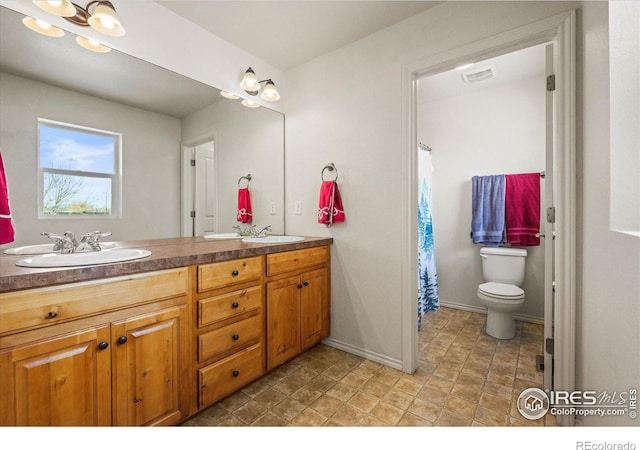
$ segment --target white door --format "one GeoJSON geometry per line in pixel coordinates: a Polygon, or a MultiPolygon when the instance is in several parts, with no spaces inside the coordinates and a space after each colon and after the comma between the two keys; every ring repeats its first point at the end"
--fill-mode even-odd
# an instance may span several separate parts
{"type": "Polygon", "coordinates": [[[217,194],[216,189],[214,147],[214,142],[210,141],[194,147],[194,158],[195,162],[193,206],[193,236],[199,236],[216,231],[216,198],[217,194]]]}
{"type": "Polygon", "coordinates": [[[555,92],[554,63],[554,51],[553,44],[547,44],[546,49],[546,72],[547,80],[546,103],[546,145],[544,191],[544,207],[542,213],[543,219],[545,223],[544,232],[541,236],[544,247],[545,262],[544,273],[544,389],[553,390],[553,355],[554,321],[554,290],[555,270],[554,247],[555,227],[554,220],[555,211],[554,186],[554,163],[555,153],[554,148],[555,136],[555,92]]]}

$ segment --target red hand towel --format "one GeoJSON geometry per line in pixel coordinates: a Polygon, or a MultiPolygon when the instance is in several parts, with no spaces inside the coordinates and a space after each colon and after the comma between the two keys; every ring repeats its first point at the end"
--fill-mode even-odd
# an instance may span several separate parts
{"type": "Polygon", "coordinates": [[[9,201],[8,186],[1,151],[0,152],[0,244],[9,243],[15,241],[15,232],[12,219],[9,201]]]}
{"type": "Polygon", "coordinates": [[[333,223],[344,222],[345,218],[345,213],[337,183],[334,181],[323,181],[321,187],[320,192],[318,214],[318,223],[324,224],[328,226],[332,225],[333,223]]]}
{"type": "Polygon", "coordinates": [[[239,188],[238,193],[237,219],[238,222],[247,223],[251,223],[252,217],[252,211],[251,206],[250,193],[248,188],[239,188]]]}
{"type": "Polygon", "coordinates": [[[531,246],[536,246],[540,245],[540,238],[535,236],[539,232],[540,222],[540,173],[525,173],[527,174],[506,175],[505,212],[506,242],[516,247],[531,246]]]}

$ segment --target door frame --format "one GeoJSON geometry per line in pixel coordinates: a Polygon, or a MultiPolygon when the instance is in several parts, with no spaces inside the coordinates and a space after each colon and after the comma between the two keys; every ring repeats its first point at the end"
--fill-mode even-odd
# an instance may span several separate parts
{"type": "MultiPolygon", "coordinates": [[[[576,139],[575,135],[576,85],[576,11],[571,10],[467,45],[425,58],[402,67],[402,174],[405,181],[402,187],[402,280],[402,371],[413,374],[417,366],[418,352],[417,310],[418,286],[417,259],[417,154],[417,79],[453,69],[461,64],[490,58],[540,44],[553,43],[556,69],[556,98],[554,124],[555,168],[554,184],[556,213],[555,274],[554,389],[571,391],[575,388],[576,282],[576,219],[577,213],[576,190],[576,139]]],[[[573,425],[575,418],[571,416],[557,417],[559,425],[573,425]]]]}
{"type": "Polygon", "coordinates": [[[190,214],[194,198],[194,193],[192,189],[194,180],[191,169],[191,157],[190,152],[192,148],[205,142],[213,141],[215,150],[217,141],[217,132],[213,131],[181,142],[181,198],[180,217],[181,237],[192,237],[192,221],[190,214]]]}

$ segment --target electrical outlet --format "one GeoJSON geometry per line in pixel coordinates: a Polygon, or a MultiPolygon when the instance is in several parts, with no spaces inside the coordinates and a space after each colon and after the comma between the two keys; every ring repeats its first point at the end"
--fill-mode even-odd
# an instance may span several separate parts
{"type": "Polygon", "coordinates": [[[271,215],[275,215],[276,213],[276,202],[274,201],[273,200],[270,204],[270,213],[271,215]]]}
{"type": "Polygon", "coordinates": [[[295,201],[295,214],[297,215],[301,215],[302,213],[301,201],[297,200],[299,201],[295,201]]]}

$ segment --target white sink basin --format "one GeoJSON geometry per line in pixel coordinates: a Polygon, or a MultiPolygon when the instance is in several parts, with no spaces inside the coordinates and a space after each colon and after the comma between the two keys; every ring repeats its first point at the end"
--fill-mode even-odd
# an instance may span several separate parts
{"type": "Polygon", "coordinates": [[[242,239],[242,242],[249,243],[272,244],[285,243],[299,242],[304,240],[304,237],[297,236],[293,236],[271,235],[272,236],[260,237],[254,237],[246,238],[242,239]]]}
{"type": "Polygon", "coordinates": [[[24,267],[65,267],[104,264],[133,260],[143,258],[151,255],[151,251],[138,249],[113,249],[97,252],[73,253],[67,254],[55,253],[51,253],[29,257],[19,260],[16,265],[24,267]]]}
{"type": "MultiPolygon", "coordinates": [[[[53,253],[54,243],[49,243],[47,244],[41,244],[18,247],[11,248],[4,251],[5,254],[14,255],[36,255],[49,253],[53,253]]],[[[114,242],[100,242],[99,245],[104,250],[114,248],[117,246],[114,242]]]]}

